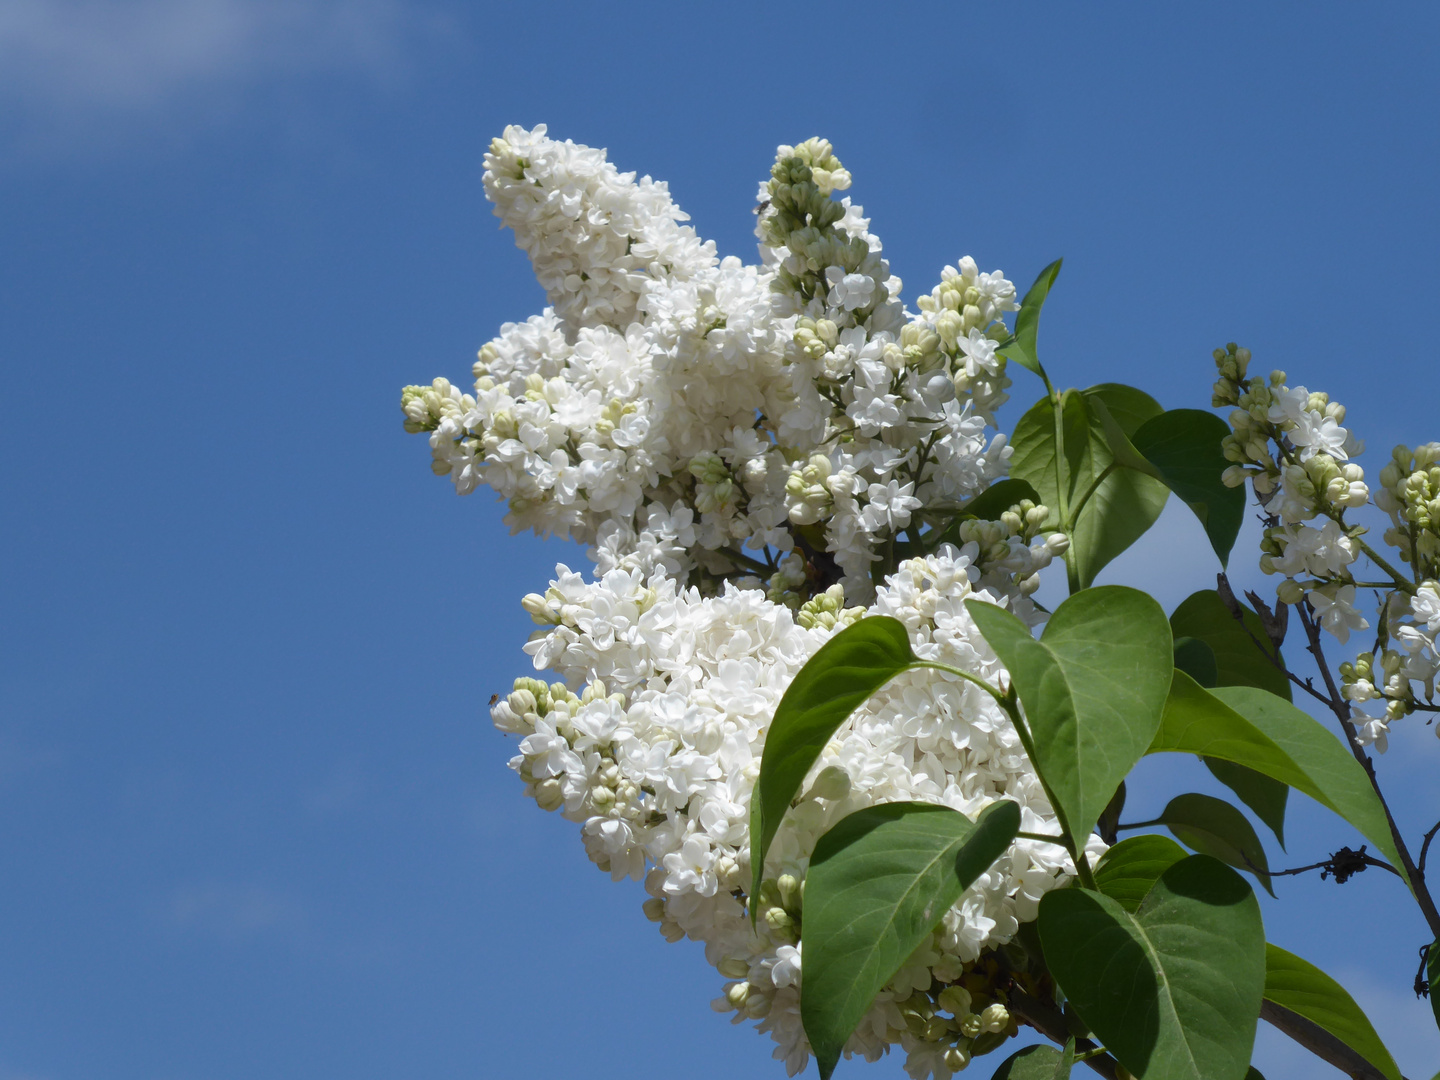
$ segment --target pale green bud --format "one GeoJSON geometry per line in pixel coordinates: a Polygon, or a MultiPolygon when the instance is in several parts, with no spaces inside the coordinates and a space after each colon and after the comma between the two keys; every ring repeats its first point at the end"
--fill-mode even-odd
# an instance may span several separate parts
{"type": "Polygon", "coordinates": [[[726,958],[721,960],[717,968],[720,973],[728,978],[735,979],[743,979],[748,975],[749,964],[746,960],[739,958],[726,958]]]}
{"type": "Polygon", "coordinates": [[[739,1010],[744,1009],[750,996],[751,988],[749,982],[736,982],[727,987],[725,993],[726,998],[733,1009],[739,1010]]]}
{"type": "Polygon", "coordinates": [[[946,1050],[943,1056],[943,1064],[954,1073],[964,1070],[971,1061],[971,1055],[968,1049],[956,1045],[946,1050]]]}
{"type": "Polygon", "coordinates": [[[552,777],[542,781],[535,786],[535,799],[540,808],[547,811],[554,811],[562,805],[564,800],[563,788],[559,780],[552,777]]]}
{"type": "Polygon", "coordinates": [[[1277,598],[1281,603],[1290,604],[1298,604],[1304,597],[1304,591],[1298,582],[1292,579],[1286,579],[1277,586],[1277,598]]]}
{"type": "Polygon", "coordinates": [[[945,988],[938,997],[939,1006],[958,1017],[962,1017],[970,1013],[972,997],[969,991],[958,985],[952,985],[945,988]]]}
{"type": "Polygon", "coordinates": [[[776,882],[782,906],[789,912],[799,912],[801,908],[801,881],[792,874],[782,874],[776,882]]]}
{"type": "Polygon", "coordinates": [[[986,1007],[980,1015],[981,1023],[984,1030],[990,1032],[1000,1032],[1008,1026],[1010,1018],[1008,1011],[1004,1005],[997,1002],[986,1007]]]}

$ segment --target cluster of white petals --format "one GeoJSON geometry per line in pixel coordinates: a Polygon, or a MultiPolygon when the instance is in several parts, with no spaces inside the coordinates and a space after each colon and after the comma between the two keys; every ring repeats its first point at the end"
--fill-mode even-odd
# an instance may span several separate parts
{"type": "Polygon", "coordinates": [[[1433,706],[1434,682],[1440,667],[1435,636],[1440,627],[1440,599],[1435,580],[1440,574],[1440,444],[1396,448],[1374,495],[1374,504],[1391,517],[1385,540],[1396,549],[1397,562],[1413,564],[1409,581],[1362,543],[1365,527],[1347,520],[1347,513],[1369,505],[1372,494],[1361,467],[1353,460],[1364,447],[1344,425],[1346,409],[1323,393],[1286,385],[1286,373],[1275,370],[1267,379],[1247,377],[1250,352],[1233,344],[1214,353],[1220,376],[1215,386],[1214,404],[1235,406],[1224,451],[1233,464],[1224,479],[1236,487],[1249,479],[1259,503],[1269,517],[1262,542],[1261,569],[1285,577],[1276,592],[1281,603],[1308,603],[1320,626],[1342,643],[1371,624],[1357,607],[1357,582],[1351,567],[1364,555],[1377,566],[1377,576],[1393,580],[1380,585],[1380,640],[1353,662],[1340,665],[1343,697],[1350,702],[1356,743],[1386,751],[1390,722],[1412,712],[1421,698],[1433,706]]]}
{"type": "MultiPolygon", "coordinates": [[[[952,807],[972,817],[1001,797],[1020,803],[1025,831],[1057,834],[1058,825],[1011,722],[991,697],[972,684],[926,670],[900,676],[871,699],[831,739],[771,847],[760,896],[758,933],[747,914],[745,891],[750,887],[749,804],[770,719],[793,675],[834,632],[865,614],[884,614],[905,623],[916,653],[1003,686],[1006,674],[963,606],[972,597],[1005,604],[1033,623],[1038,613],[1018,590],[976,586],[975,543],[904,562],[867,609],[845,608],[838,585],[796,610],[730,584],[715,597],[678,586],[670,576],[616,568],[591,582],[561,566],[547,594],[528,598],[526,606],[545,627],[527,647],[537,668],[553,671],[561,681],[518,680],[515,691],[492,708],[497,727],[523,737],[513,765],[538,803],[578,823],[588,857],[615,878],[642,878],[650,898],[644,908],[667,938],[701,941],[709,962],[729,981],[715,1007],[762,1023],[792,1075],[804,1067],[809,1051],[799,1014],[800,972],[798,935],[807,865],[816,840],[842,816],[876,803],[913,799],[952,807]]],[[[905,1014],[911,996],[955,983],[984,950],[1009,941],[1036,912],[1039,898],[1075,872],[1062,847],[1021,839],[966,892],[877,1000],[846,1049],[873,1060],[897,1042],[905,1049],[911,1076],[949,1078],[945,1054],[963,1034],[1005,1028],[1002,1008],[987,1020],[966,1010],[918,1032],[905,1014]]],[[[1092,857],[1104,849],[1093,837],[1092,857]]]]}
{"type": "Polygon", "coordinates": [[[590,546],[598,568],[658,569],[712,593],[741,576],[774,577],[784,554],[798,550],[809,580],[823,588],[843,579],[848,597],[865,601],[873,592],[871,567],[887,544],[921,529],[923,511],[950,514],[1005,472],[1010,448],[991,426],[1008,382],[996,345],[1009,333],[1000,317],[1017,307],[1013,284],[963,258],[911,314],[898,301],[899,288],[859,207],[833,195],[851,180],[822,140],[781,148],[758,213],[759,264],[721,258],[694,234],[663,183],[617,171],[601,151],[511,126],[486,155],[485,191],[530,258],[551,306],[524,322],[508,323],[480,353],[468,393],[444,379],[406,389],[402,402],[409,430],[429,433],[436,473],[450,476],[460,494],[486,484],[508,501],[511,529],[568,537],[590,546]]]}
{"type": "MultiPolygon", "coordinates": [[[[613,877],[644,880],[646,913],[669,939],[694,938],[727,982],[716,1007],[760,1022],[793,1075],[809,1060],[799,1009],[804,878],[816,840],[839,818],[874,803],[919,799],[975,815],[1001,797],[1019,802],[1027,831],[1060,832],[1008,716],[976,686],[929,672],[898,677],[855,714],[826,747],[801,801],[779,830],[757,897],[750,889],[749,806],[767,730],[789,682],[826,639],[868,612],[896,617],[909,629],[916,653],[1002,684],[1006,675],[962,605],[972,595],[1003,604],[1034,625],[1037,575],[1068,542],[1040,532],[1050,511],[1027,500],[975,517],[965,507],[1006,470],[1010,449],[992,425],[1009,383],[998,348],[1009,332],[1001,317],[1017,308],[1013,284],[963,258],[910,313],[860,207],[838,195],[852,180],[823,139],[781,148],[757,206],[758,264],[722,257],[693,233],[663,184],[614,169],[604,152],[513,127],[491,145],[483,182],[497,214],[529,256],[550,306],[524,322],[509,323],[480,352],[468,392],[442,379],[403,391],[406,429],[429,434],[434,469],[464,495],[485,484],[508,501],[510,526],[588,544],[592,576],[561,568],[548,590],[523,601],[539,629],[526,649],[553,681],[523,677],[492,712],[496,726],[522,740],[512,764],[539,805],[577,822],[588,857],[613,877]]],[[[981,1037],[991,1049],[1016,1029],[1003,1004],[981,992],[973,966],[1035,916],[1039,898],[1075,871],[1061,846],[1022,839],[971,887],[878,999],[848,1049],[871,1059],[900,1043],[913,1076],[949,1080],[981,1037]]]]}

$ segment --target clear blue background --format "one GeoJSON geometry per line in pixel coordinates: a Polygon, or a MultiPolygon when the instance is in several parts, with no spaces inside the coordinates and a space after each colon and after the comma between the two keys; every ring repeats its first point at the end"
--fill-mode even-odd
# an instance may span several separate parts
{"type": "MultiPolygon", "coordinates": [[[[1377,472],[1391,444],[1437,438],[1437,12],[1427,5],[656,5],[487,5],[258,0],[0,1],[0,346],[6,401],[0,461],[0,1080],[351,1080],[471,1077],[780,1077],[768,1041],[709,1012],[719,982],[694,945],[667,946],[641,915],[639,887],[612,884],[584,861],[575,827],[523,800],[485,702],[526,669],[521,598],[577,549],[509,536],[484,492],[463,500],[429,474],[426,444],[400,430],[399,387],[443,374],[463,382],[478,345],[543,303],[526,261],[492,219],[479,187],[483,149],[506,123],[540,124],[663,179],[720,251],[753,258],[753,198],[778,142],[832,138],[911,301],[962,253],[1024,285],[1056,254],[1068,261],[1046,313],[1042,354],[1060,382],[1131,381],[1172,407],[1208,405],[1212,347],[1231,339],[1347,404],[1377,472]]],[[[1412,1080],[1440,1068],[1440,1036],[1409,988],[1425,929],[1394,880],[1374,871],[1346,884],[1287,878],[1266,910],[1271,937],[1334,972],[1366,1006],[1412,1080]]],[[[1153,589],[1168,606],[1213,582],[1214,558],[1181,508],[1107,576],[1153,589]]],[[[1412,838],[1440,816],[1435,731],[1407,721],[1380,765],[1412,838]]],[[[1356,837],[1317,808],[1295,806],[1284,866],[1314,861],[1356,837]]],[[[1338,1075],[1262,1027],[1256,1061],[1272,1080],[1338,1075]]],[[[1211,789],[1199,768],[1147,762],[1133,815],[1159,810],[1161,782],[1211,789]]],[[[1039,390],[1020,370],[1007,425],[1039,390]]],[[[1250,530],[1236,577],[1260,585],[1250,530]]],[[[842,1075],[903,1076],[897,1058],[842,1075]]]]}

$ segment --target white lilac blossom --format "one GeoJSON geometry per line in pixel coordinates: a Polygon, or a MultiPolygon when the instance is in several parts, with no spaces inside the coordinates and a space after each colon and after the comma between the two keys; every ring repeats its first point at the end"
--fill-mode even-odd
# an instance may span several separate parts
{"type": "Polygon", "coordinates": [[[1325,394],[1288,386],[1284,371],[1274,371],[1266,378],[1246,378],[1250,352],[1233,344],[1214,352],[1219,374],[1212,403],[1234,407],[1224,453],[1233,464],[1224,479],[1236,487],[1248,479],[1267,518],[1260,563],[1263,571],[1284,576],[1276,592],[1281,603],[1308,603],[1319,626],[1343,644],[1372,625],[1360,610],[1357,590],[1367,587],[1378,589],[1378,636],[1373,647],[1339,668],[1344,698],[1350,703],[1356,743],[1385,752],[1392,722],[1414,711],[1420,701],[1433,710],[1434,682],[1440,666],[1435,637],[1440,628],[1440,468],[1440,444],[1396,448],[1380,476],[1373,503],[1391,517],[1385,540],[1412,571],[1408,579],[1362,541],[1367,528],[1346,516],[1372,502],[1362,468],[1353,460],[1364,447],[1343,425],[1346,409],[1325,394]],[[1357,582],[1353,567],[1363,556],[1375,567],[1376,582],[1357,582]]]}
{"type": "Polygon", "coordinates": [[[429,433],[435,473],[449,475],[461,495],[487,484],[508,502],[511,529],[568,537],[590,546],[598,568],[656,569],[714,594],[726,580],[777,574],[780,557],[797,550],[813,593],[840,579],[857,603],[872,596],[871,567],[886,546],[932,523],[919,514],[952,512],[1005,472],[1010,449],[992,423],[1009,381],[996,344],[1008,335],[1002,316],[1017,309],[1014,286],[999,273],[983,273],[968,257],[943,271],[941,283],[909,314],[861,207],[835,196],[851,179],[823,139],[780,148],[770,179],[760,187],[759,264],[723,257],[694,234],[663,183],[617,170],[600,150],[550,139],[543,128],[508,128],[486,157],[485,192],[530,259],[550,304],[541,314],[509,324],[479,354],[470,392],[442,380],[404,390],[406,429],[429,433]]]}
{"type": "MultiPolygon", "coordinates": [[[[485,192],[530,259],[550,305],[524,322],[508,323],[479,353],[469,391],[441,379],[403,392],[406,430],[429,433],[434,469],[464,495],[486,484],[508,502],[510,526],[587,544],[593,575],[560,567],[549,589],[522,602],[540,629],[526,649],[554,681],[523,677],[491,711],[496,727],[521,738],[513,764],[537,803],[576,822],[588,857],[614,878],[645,881],[645,911],[668,940],[697,939],[725,981],[716,1008],[760,1022],[793,1075],[809,1058],[799,1011],[804,880],[815,842],[839,817],[878,802],[914,799],[950,806],[972,817],[1001,797],[1019,802],[1027,831],[1060,830],[1006,713],[974,686],[929,672],[900,676],[863,706],[828,744],[798,804],[777,833],[758,897],[749,897],[749,805],[768,725],[790,680],[825,641],[867,613],[895,616],[909,629],[916,652],[1002,684],[1007,676],[962,606],[972,594],[1007,606],[1034,626],[1037,574],[1068,546],[1063,534],[1040,534],[1050,511],[1025,499],[990,521],[959,516],[968,502],[1006,471],[1010,448],[993,423],[1009,382],[997,346],[1017,305],[1012,283],[963,257],[910,313],[861,207],[840,196],[852,180],[823,139],[780,148],[757,207],[758,264],[722,257],[693,233],[663,184],[616,170],[603,151],[551,139],[540,129],[508,128],[486,157],[485,192]]],[[[961,977],[1001,979],[992,952],[1036,916],[1040,896],[1076,872],[1061,846],[1022,839],[971,887],[883,992],[848,1047],[871,1060],[898,1043],[913,1077],[946,1080],[967,1063],[974,1038],[1013,1035],[1016,1021],[978,989],[959,1003],[961,977]]]]}
{"type": "MultiPolygon", "coordinates": [[[[749,807],[767,730],[777,704],[796,672],[831,635],[866,614],[891,615],[907,626],[915,652],[1003,686],[1007,675],[963,606],[969,596],[1005,604],[1033,624],[1039,612],[1015,587],[977,585],[977,541],[902,563],[865,609],[845,607],[838,584],[796,610],[729,583],[714,597],[680,585],[669,575],[616,567],[590,582],[562,566],[546,595],[528,596],[525,607],[543,627],[526,647],[538,669],[551,671],[561,682],[522,679],[492,710],[497,727],[522,737],[513,765],[538,803],[577,823],[588,857],[614,878],[641,878],[650,897],[644,909],[669,940],[697,940],[726,983],[714,1007],[761,1023],[793,1076],[810,1054],[798,1012],[801,978],[798,933],[808,861],[817,839],[842,816],[875,803],[912,799],[949,806],[972,817],[1001,797],[1020,803],[1025,831],[1058,833],[1059,827],[1010,720],[989,696],[971,684],[927,671],[901,675],[870,699],[830,740],[775,839],[764,873],[756,932],[745,907],[750,880],[749,807]]],[[[912,1076],[945,1079],[960,1067],[967,1036],[1014,1029],[998,1005],[976,1014],[949,1001],[955,1018],[936,1017],[929,991],[955,984],[984,951],[1011,940],[1045,892],[1068,881],[1075,869],[1057,845],[1022,839],[971,886],[881,994],[846,1049],[872,1060],[898,1043],[912,1076]]],[[[1093,836],[1088,851],[1095,858],[1105,846],[1093,836]]]]}

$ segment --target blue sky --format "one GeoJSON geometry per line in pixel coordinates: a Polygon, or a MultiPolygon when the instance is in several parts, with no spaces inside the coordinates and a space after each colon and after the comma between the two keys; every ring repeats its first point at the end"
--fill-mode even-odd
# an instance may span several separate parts
{"type": "MultiPolygon", "coordinates": [[[[783,1076],[764,1039],[709,1012],[718,983],[693,946],[667,946],[639,912],[640,889],[612,884],[585,862],[573,827],[523,801],[484,703],[526,669],[519,598],[579,551],[508,534],[483,493],[462,500],[429,474],[424,442],[400,431],[398,388],[443,374],[458,381],[499,323],[538,311],[542,295],[509,235],[497,232],[479,184],[484,146],[506,123],[548,123],[553,134],[608,148],[618,166],[661,177],[721,252],[753,257],[753,195],[777,145],[820,133],[833,140],[910,299],[965,252],[1022,284],[1058,254],[1066,268],[1046,310],[1042,354],[1058,382],[1131,381],[1172,407],[1208,404],[1212,348],[1230,339],[1346,403],[1377,471],[1390,445],[1439,438],[1432,318],[1439,280],[1437,12],[1423,5],[824,5],[454,5],[377,0],[0,0],[0,350],[9,406],[0,455],[0,1080],[335,1080],[573,1075],[783,1076]]],[[[1425,929],[1395,886],[1374,872],[1345,885],[1287,878],[1266,908],[1271,938],[1333,972],[1363,1001],[1412,1080],[1440,1067],[1440,1034],[1408,988],[1425,929]]],[[[1205,538],[1180,510],[1105,576],[1150,588],[1169,606],[1214,580],[1205,538]]],[[[1436,820],[1440,739],[1413,721],[1380,765],[1412,837],[1436,820]]],[[[1355,836],[1315,807],[1296,807],[1284,866],[1315,861],[1355,836]]],[[[1135,812],[1159,810],[1165,783],[1212,790],[1190,763],[1146,763],[1135,812]]],[[[1257,1060],[1271,1080],[1326,1074],[1262,1028],[1257,1060]]],[[[902,1077],[893,1061],[842,1066],[842,1076],[902,1077]]],[[[1008,424],[1039,392],[1019,371],[1008,424]]],[[[1242,547],[1236,577],[1261,580],[1242,547]]]]}

